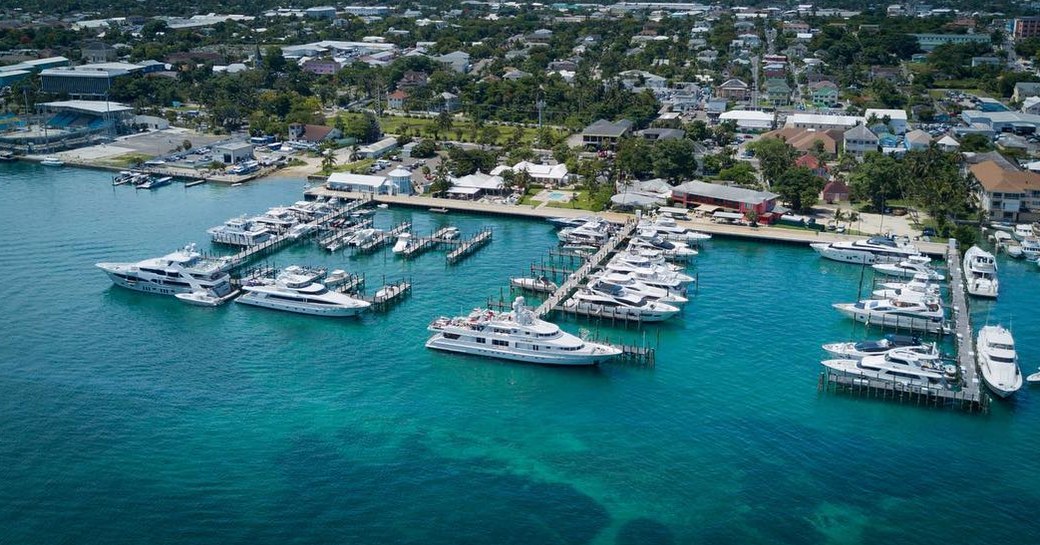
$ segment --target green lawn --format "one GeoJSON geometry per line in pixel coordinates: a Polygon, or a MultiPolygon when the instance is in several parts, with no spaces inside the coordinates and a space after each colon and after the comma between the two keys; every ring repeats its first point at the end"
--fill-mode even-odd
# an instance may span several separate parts
{"type": "Polygon", "coordinates": [[[546,206],[554,208],[564,208],[588,210],[596,212],[604,210],[609,204],[609,200],[612,194],[606,187],[605,189],[594,192],[586,190],[580,190],[576,191],[576,196],[568,202],[551,202],[546,206]]]}
{"type": "MultiPolygon", "coordinates": [[[[414,138],[416,137],[433,139],[437,136],[436,131],[437,118],[412,118],[401,116],[384,116],[379,119],[380,125],[384,133],[398,135],[406,133],[414,138]]],[[[467,119],[455,117],[452,121],[452,128],[439,134],[440,140],[453,140],[470,143],[479,143],[480,129],[476,129],[475,123],[467,119]]],[[[504,146],[510,143],[516,130],[521,132],[521,145],[532,146],[537,138],[537,129],[528,127],[520,127],[488,124],[497,129],[499,133],[494,145],[504,146]]],[[[554,133],[559,139],[566,138],[568,133],[553,128],[554,133]]],[[[356,113],[340,113],[346,119],[363,115],[356,113]]]]}
{"type": "Polygon", "coordinates": [[[135,152],[125,154],[101,160],[99,163],[106,165],[124,168],[153,159],[154,155],[136,152],[135,152]]]}
{"type": "Polygon", "coordinates": [[[356,174],[369,174],[371,166],[375,163],[375,159],[364,159],[350,163],[338,164],[332,167],[331,172],[348,172],[356,174]]]}

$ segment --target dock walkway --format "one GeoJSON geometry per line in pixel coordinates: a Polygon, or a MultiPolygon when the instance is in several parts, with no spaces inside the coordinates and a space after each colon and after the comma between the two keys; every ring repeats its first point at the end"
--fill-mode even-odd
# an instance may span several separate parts
{"type": "Polygon", "coordinates": [[[460,261],[491,241],[493,232],[490,228],[484,228],[473,237],[469,239],[462,241],[457,247],[447,254],[446,258],[447,264],[454,264],[460,261]]]}
{"type": "Polygon", "coordinates": [[[538,318],[542,318],[561,305],[565,299],[571,295],[581,284],[585,283],[589,274],[601,266],[608,256],[614,253],[620,245],[633,234],[638,222],[630,220],[595,253],[591,256],[558,287],[534,312],[538,318]]]}

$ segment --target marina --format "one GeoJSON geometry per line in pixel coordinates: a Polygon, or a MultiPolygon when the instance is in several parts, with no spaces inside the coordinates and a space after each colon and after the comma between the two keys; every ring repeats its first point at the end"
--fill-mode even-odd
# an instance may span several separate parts
{"type": "MultiPolygon", "coordinates": [[[[449,223],[468,235],[493,225],[495,241],[450,269],[438,251],[400,260],[389,253],[328,252],[312,243],[288,244],[237,269],[304,263],[366,277],[368,298],[390,279],[410,278],[415,287],[388,312],[367,312],[354,319],[338,320],[226,304],[212,310],[116,287],[91,264],[156,257],[194,240],[209,245],[206,229],[236,215],[299,199],[298,179],[235,187],[205,184],[190,191],[112,192],[109,176],[64,168],[81,181],[38,179],[36,166],[16,164],[4,179],[11,196],[4,211],[17,220],[14,231],[0,235],[13,254],[0,265],[15,283],[38,279],[40,289],[62,294],[61,305],[19,289],[2,302],[13,339],[0,348],[10,418],[1,426],[10,460],[71,445],[84,454],[14,471],[0,495],[6,504],[85,526],[90,522],[67,510],[88,486],[121,514],[100,536],[113,542],[148,532],[176,535],[188,516],[204,527],[218,527],[201,515],[215,508],[237,523],[259,526],[255,540],[282,540],[323,510],[336,520],[349,509],[370,509],[375,519],[359,521],[358,533],[374,536],[403,517],[436,520],[461,511],[481,526],[526,528],[522,513],[530,499],[575,507],[564,516],[535,521],[567,530],[568,541],[613,543],[619,534],[648,541],[662,534],[678,543],[714,537],[745,542],[823,540],[838,528],[853,528],[864,542],[898,540],[919,525],[910,507],[927,503],[934,514],[928,540],[1033,540],[1035,532],[1024,521],[1033,502],[1038,387],[1026,385],[1009,399],[990,402],[985,414],[935,409],[934,398],[887,389],[852,388],[848,395],[817,395],[821,343],[883,336],[829,309],[833,302],[858,300],[857,285],[872,269],[821,259],[806,245],[776,244],[725,237],[714,237],[686,267],[698,291],[679,318],[637,326],[553,312],[551,321],[574,335],[655,350],[655,366],[604,364],[585,369],[560,369],[444,353],[423,347],[434,317],[463,315],[543,259],[546,268],[578,270],[582,257],[563,257],[554,231],[546,222],[454,211],[444,215],[393,206],[370,217],[377,227],[412,221],[412,233],[430,234],[449,223]],[[204,505],[171,500],[161,512],[153,506],[168,484],[205,490],[204,505]],[[999,510],[986,500],[997,489],[1019,490],[999,510]],[[891,521],[891,527],[866,524],[867,513],[891,521]],[[271,499],[243,506],[243,494],[271,499]],[[942,475],[936,472],[935,452],[943,452],[942,475]],[[808,491],[811,498],[794,505],[790,498],[808,491]],[[35,203],[33,215],[18,210],[25,202],[35,203]]],[[[1023,371],[1035,372],[1040,325],[1027,317],[1036,303],[1036,265],[1000,256],[1000,300],[973,300],[962,308],[975,326],[1014,318],[1013,329],[1023,371]]],[[[956,348],[953,333],[938,339],[945,354],[956,348]]]]}

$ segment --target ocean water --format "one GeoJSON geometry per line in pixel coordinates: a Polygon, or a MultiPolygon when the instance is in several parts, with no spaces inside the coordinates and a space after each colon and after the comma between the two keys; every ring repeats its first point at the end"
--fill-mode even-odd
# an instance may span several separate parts
{"type": "MultiPolygon", "coordinates": [[[[469,233],[490,224],[495,241],[456,267],[446,267],[440,251],[406,262],[384,252],[362,258],[301,244],[270,257],[266,263],[323,265],[366,273],[372,291],[385,279],[411,278],[414,294],[391,310],[345,321],[300,316],[233,304],[210,310],[113,287],[93,263],[154,258],[193,240],[208,248],[205,229],[241,213],[255,213],[302,198],[303,180],[268,180],[239,187],[174,185],[152,192],[110,187],[110,173],[0,163],[0,273],[6,282],[0,302],[0,544],[45,543],[433,543],[923,543],[1038,543],[1040,389],[1027,387],[983,416],[817,391],[821,343],[868,336],[829,307],[857,297],[860,269],[821,260],[806,247],[713,239],[691,267],[701,282],[680,320],[638,330],[563,318],[562,327],[659,346],[656,368],[608,365],[593,369],[555,369],[438,353],[423,348],[431,318],[463,312],[507,292],[507,278],[542,260],[556,239],[548,223],[515,219],[399,210],[378,211],[377,226],[410,219],[420,234],[450,223],[469,233]]],[[[1040,365],[1037,266],[1001,261],[1002,299],[973,305],[977,325],[989,321],[1012,325],[1026,374],[1040,365]]]]}

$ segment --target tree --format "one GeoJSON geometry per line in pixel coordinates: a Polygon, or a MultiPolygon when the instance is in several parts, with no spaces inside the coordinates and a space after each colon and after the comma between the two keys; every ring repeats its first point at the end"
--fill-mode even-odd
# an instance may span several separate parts
{"type": "Polygon", "coordinates": [[[344,123],[346,130],[342,132],[344,137],[355,139],[357,142],[366,143],[374,142],[379,138],[381,131],[378,120],[375,115],[367,112],[364,115],[351,117],[344,123]]]}
{"type": "Polygon", "coordinates": [[[534,152],[529,146],[520,146],[510,149],[507,155],[507,162],[514,165],[522,161],[530,161],[534,159],[536,154],[534,152]]]}
{"type": "Polygon", "coordinates": [[[733,166],[720,170],[718,174],[718,179],[732,182],[738,186],[749,187],[758,185],[758,181],[755,170],[751,164],[746,162],[736,162],[733,166]]]}
{"type": "Polygon", "coordinates": [[[619,143],[615,163],[621,178],[628,176],[642,178],[649,176],[653,170],[653,161],[649,144],[642,138],[623,138],[619,143]]]}
{"type": "Polygon", "coordinates": [[[963,152],[983,152],[992,151],[994,148],[990,139],[984,135],[980,134],[970,134],[963,136],[960,142],[960,150],[963,152]]]}
{"type": "MultiPolygon", "coordinates": [[[[266,71],[273,73],[278,73],[283,71],[286,67],[287,63],[280,48],[276,46],[268,46],[263,55],[263,66],[266,71]]],[[[149,22],[154,22],[154,20],[149,22]]]]}
{"type": "Polygon", "coordinates": [[[190,140],[186,139],[184,139],[180,147],[184,150],[191,150],[193,146],[192,142],[190,140]]]}
{"type": "Polygon", "coordinates": [[[748,149],[752,150],[759,161],[760,167],[766,180],[771,183],[775,182],[779,177],[793,166],[795,157],[795,149],[779,138],[765,138],[747,145],[748,149]]]}
{"type": "Polygon", "coordinates": [[[490,146],[496,144],[500,136],[500,129],[494,125],[486,125],[480,129],[479,138],[479,143],[485,146],[490,146]]]}
{"type": "Polygon", "coordinates": [[[437,167],[435,174],[434,180],[430,187],[431,194],[434,196],[441,196],[453,187],[448,168],[446,162],[441,162],[437,167]]]}
{"type": "Polygon", "coordinates": [[[687,125],[685,130],[689,138],[695,141],[702,141],[709,138],[711,136],[711,132],[705,121],[698,119],[687,125]]]}
{"type": "Polygon", "coordinates": [[[684,138],[659,140],[654,143],[651,152],[651,156],[653,163],[653,171],[655,176],[666,179],[671,185],[677,185],[681,180],[692,177],[697,167],[697,162],[695,156],[695,148],[693,142],[684,138]]]}
{"type": "Polygon", "coordinates": [[[446,133],[451,130],[453,123],[453,116],[446,110],[442,110],[437,116],[435,124],[435,131],[439,140],[439,135],[442,133],[446,133]]]}
{"type": "Polygon", "coordinates": [[[330,173],[337,162],[337,159],[334,152],[335,148],[335,144],[331,142],[326,142],[321,145],[321,153],[322,157],[321,164],[321,170],[325,173],[330,173]]]}
{"type": "Polygon", "coordinates": [[[942,152],[937,146],[933,145],[924,150],[912,150],[907,152],[903,161],[903,171],[905,178],[905,191],[907,196],[920,206],[935,220],[941,229],[952,216],[969,211],[972,205],[971,186],[967,178],[961,174],[959,166],[959,154],[942,152]]]}
{"type": "Polygon", "coordinates": [[[849,176],[849,185],[854,198],[862,200],[869,200],[872,204],[872,210],[883,214],[886,200],[900,197],[902,193],[902,172],[901,165],[890,155],[874,152],[868,152],[864,157],[864,161],[855,167],[849,176]]]}
{"type": "Polygon", "coordinates": [[[412,149],[411,156],[417,158],[429,158],[434,156],[436,152],[436,144],[431,140],[427,139],[423,139],[416,144],[412,149]]]}
{"type": "Polygon", "coordinates": [[[793,210],[800,212],[809,210],[817,202],[819,193],[823,188],[825,181],[816,175],[807,167],[797,167],[789,169],[777,178],[772,187],[781,198],[790,205],[793,210]]]}

